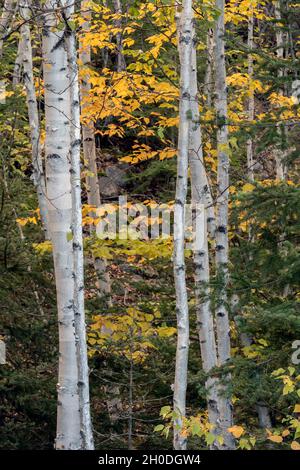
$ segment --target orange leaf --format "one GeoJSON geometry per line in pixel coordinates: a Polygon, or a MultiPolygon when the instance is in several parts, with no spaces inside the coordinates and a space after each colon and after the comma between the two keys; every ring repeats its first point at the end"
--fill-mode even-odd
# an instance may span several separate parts
{"type": "Polygon", "coordinates": [[[273,442],[277,443],[281,443],[283,440],[284,439],[280,436],[276,435],[271,435],[267,438],[273,442]]]}
{"type": "Polygon", "coordinates": [[[233,436],[237,438],[241,437],[241,436],[244,432],[244,428],[241,426],[233,426],[229,428],[228,427],[228,431],[232,434],[233,434],[233,436]]]}
{"type": "Polygon", "coordinates": [[[300,450],[300,445],[297,441],[293,441],[291,444],[291,449],[294,450],[300,450]]]}

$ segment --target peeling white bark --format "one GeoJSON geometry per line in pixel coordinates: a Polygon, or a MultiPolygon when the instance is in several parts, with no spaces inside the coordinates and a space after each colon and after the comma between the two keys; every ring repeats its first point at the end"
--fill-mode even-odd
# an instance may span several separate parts
{"type": "Polygon", "coordinates": [[[182,419],[185,415],[186,411],[186,397],[189,339],[189,318],[185,271],[184,240],[185,212],[188,178],[188,154],[190,121],[190,82],[192,39],[192,0],[183,0],[182,9],[179,22],[179,49],[181,53],[180,80],[179,125],[176,191],[174,209],[174,273],[176,297],[177,331],[177,342],[174,393],[173,399],[174,401],[174,410],[177,415],[174,427],[174,449],[179,450],[186,449],[186,438],[181,435],[182,419]]]}
{"type": "Polygon", "coordinates": [[[0,21],[0,58],[2,57],[3,51],[3,37],[8,33],[10,25],[10,22],[14,13],[15,6],[16,2],[15,0],[5,0],[0,21]]]}
{"type": "MultiPolygon", "coordinates": [[[[73,273],[74,281],[74,307],[76,340],[78,375],[78,385],[82,447],[85,450],[94,450],[94,445],[90,409],[89,386],[89,374],[87,350],[86,331],[84,300],[84,268],[83,247],[82,224],[81,183],[80,158],[81,137],[80,126],[80,105],[78,74],[76,38],[73,30],[67,30],[65,37],[69,68],[68,73],[70,84],[69,88],[71,109],[70,118],[70,147],[72,207],[73,260],[74,264],[74,269],[73,273]]],[[[75,9],[71,6],[69,14],[75,9]]]]}
{"type": "Polygon", "coordinates": [[[212,369],[217,366],[217,357],[216,344],[213,315],[211,308],[209,283],[210,279],[209,252],[207,230],[208,220],[204,227],[199,227],[201,206],[206,206],[208,205],[209,209],[205,209],[207,215],[213,218],[214,223],[214,209],[203,160],[202,140],[198,99],[197,72],[196,35],[193,27],[193,35],[191,69],[191,102],[192,122],[190,128],[189,161],[190,166],[192,201],[194,218],[194,230],[199,230],[203,231],[203,246],[199,247],[195,247],[194,255],[196,308],[197,324],[200,346],[203,370],[208,374],[208,378],[206,382],[208,414],[210,423],[215,426],[214,430],[218,431],[218,391],[217,382],[215,378],[209,375],[212,369]]]}
{"type": "Polygon", "coordinates": [[[59,330],[59,355],[57,424],[56,449],[68,450],[81,448],[80,418],[78,388],[78,374],[74,322],[74,290],[73,267],[73,249],[71,237],[72,211],[69,152],[70,146],[70,99],[67,54],[65,48],[64,30],[58,29],[59,18],[54,10],[61,6],[61,2],[48,0],[45,5],[43,32],[43,69],[45,92],[45,115],[46,137],[45,145],[46,161],[46,179],[48,203],[49,224],[53,249],[56,287],[59,330]]]}
{"type": "Polygon", "coordinates": [[[43,230],[46,239],[50,238],[48,223],[46,187],[42,156],[42,152],[40,138],[40,122],[36,96],[33,71],[32,46],[31,42],[30,23],[30,13],[27,0],[23,0],[20,4],[20,14],[24,22],[21,28],[21,33],[22,39],[18,42],[21,49],[19,53],[22,59],[24,73],[23,77],[26,90],[27,105],[31,137],[32,153],[33,181],[37,191],[38,202],[43,230]]]}
{"type": "MultiPolygon", "coordinates": [[[[216,96],[215,101],[217,124],[217,144],[218,164],[217,187],[218,185],[217,214],[216,243],[216,269],[219,280],[218,295],[216,309],[217,347],[219,366],[227,365],[226,364],[230,358],[230,326],[227,305],[228,261],[229,250],[228,239],[228,210],[229,188],[229,149],[227,119],[227,98],[226,77],[225,54],[225,41],[224,37],[225,31],[224,18],[225,4],[224,0],[216,0],[216,5],[219,15],[216,22],[215,45],[215,62],[216,80],[215,91],[216,96]]],[[[219,420],[222,433],[225,439],[223,448],[229,449],[234,448],[234,441],[232,436],[227,430],[232,424],[232,406],[229,398],[226,398],[224,393],[222,393],[222,405],[219,410],[220,414],[219,420]]]]}

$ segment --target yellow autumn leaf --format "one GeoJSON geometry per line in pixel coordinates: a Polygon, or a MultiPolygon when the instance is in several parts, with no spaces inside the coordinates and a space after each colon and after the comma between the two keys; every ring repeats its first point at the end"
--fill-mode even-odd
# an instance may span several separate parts
{"type": "Polygon", "coordinates": [[[257,340],[258,343],[265,347],[269,346],[268,345],[268,343],[265,339],[261,338],[257,340]]]}
{"type": "Polygon", "coordinates": [[[245,221],[239,224],[239,228],[244,232],[248,232],[247,231],[248,226],[247,221],[245,221]]]}
{"type": "Polygon", "coordinates": [[[273,442],[277,443],[281,443],[283,440],[284,439],[280,436],[276,435],[272,435],[268,436],[268,439],[273,442]]]}
{"type": "Polygon", "coordinates": [[[169,337],[175,334],[177,330],[173,327],[159,327],[158,329],[157,327],[158,335],[161,337],[169,337]]]}
{"type": "Polygon", "coordinates": [[[152,314],[145,314],[146,321],[151,322],[154,318],[152,314]]]}
{"type": "Polygon", "coordinates": [[[296,404],[294,409],[294,413],[300,413],[300,404],[296,404]]]}
{"type": "Polygon", "coordinates": [[[186,429],[182,429],[182,431],[180,433],[183,438],[186,438],[188,435],[188,430],[186,429]]]}
{"type": "Polygon", "coordinates": [[[176,155],[177,151],[177,150],[171,148],[167,148],[159,152],[159,156],[160,160],[168,159],[172,158],[176,155]]]}
{"type": "Polygon", "coordinates": [[[291,449],[294,450],[300,450],[300,445],[297,441],[293,441],[291,444],[291,449]]]}
{"type": "Polygon", "coordinates": [[[20,226],[25,226],[27,224],[28,220],[29,219],[23,218],[17,218],[16,221],[20,226]]]}
{"type": "Polygon", "coordinates": [[[237,438],[241,437],[244,433],[244,428],[241,426],[236,426],[236,425],[229,428],[228,429],[229,432],[236,438],[237,438]]]}
{"type": "Polygon", "coordinates": [[[35,250],[42,255],[46,253],[50,253],[52,250],[52,244],[50,241],[46,240],[46,241],[39,243],[33,243],[32,245],[35,250]]]}
{"type": "Polygon", "coordinates": [[[244,192],[250,192],[254,190],[255,188],[255,186],[249,183],[245,183],[247,184],[243,185],[242,190],[244,192]]]}
{"type": "Polygon", "coordinates": [[[283,395],[286,395],[293,392],[295,388],[295,384],[293,382],[290,377],[286,376],[283,378],[284,386],[283,391],[283,395]]]}

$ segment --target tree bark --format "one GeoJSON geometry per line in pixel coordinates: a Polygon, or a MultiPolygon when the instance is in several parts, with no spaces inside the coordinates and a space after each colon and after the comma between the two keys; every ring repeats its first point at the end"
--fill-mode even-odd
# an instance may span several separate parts
{"type": "Polygon", "coordinates": [[[174,449],[179,450],[186,449],[186,438],[182,436],[181,432],[182,426],[182,419],[185,415],[186,411],[186,397],[189,339],[189,321],[188,304],[185,271],[184,240],[185,212],[185,207],[187,191],[188,175],[188,155],[190,120],[189,116],[190,110],[190,81],[191,61],[192,39],[192,0],[184,0],[182,6],[182,11],[179,22],[179,48],[181,52],[180,81],[179,124],[176,190],[174,209],[174,273],[176,297],[177,331],[177,344],[175,373],[174,394],[173,398],[174,402],[174,410],[177,416],[174,425],[174,449]]]}
{"type": "MultiPolygon", "coordinates": [[[[203,369],[208,376],[206,383],[207,397],[207,403],[209,422],[214,425],[213,431],[216,436],[216,441],[212,444],[211,449],[223,449],[226,447],[218,440],[217,436],[221,435],[226,443],[228,431],[220,426],[220,413],[224,404],[224,399],[221,394],[224,392],[217,376],[212,376],[212,370],[218,366],[218,362],[216,342],[213,313],[211,309],[210,297],[211,293],[209,288],[210,276],[209,255],[207,227],[210,214],[207,209],[207,178],[203,162],[202,141],[198,101],[197,98],[197,70],[196,41],[193,40],[191,82],[191,96],[192,124],[190,134],[189,156],[191,176],[192,202],[194,207],[197,204],[202,206],[200,210],[205,210],[208,216],[207,222],[201,227],[197,222],[198,211],[195,208],[195,230],[203,230],[203,244],[199,249],[196,245],[194,253],[196,306],[197,326],[199,337],[203,369]]],[[[211,203],[212,205],[212,198],[210,195],[211,203]]],[[[214,212],[214,206],[211,206],[214,212]]]]}
{"type": "MultiPolygon", "coordinates": [[[[72,218],[72,204],[69,155],[70,143],[70,99],[67,55],[65,47],[65,29],[58,28],[59,20],[57,9],[62,5],[59,1],[48,0],[45,5],[43,32],[43,69],[45,92],[45,116],[46,138],[45,144],[46,160],[46,178],[49,222],[53,251],[57,299],[59,334],[59,365],[57,390],[58,395],[56,449],[68,450],[81,448],[80,417],[78,387],[78,375],[74,321],[73,247],[71,230],[72,218]]],[[[67,6],[64,0],[62,6],[67,6]]]]}
{"type": "Polygon", "coordinates": [[[41,146],[40,137],[40,121],[37,103],[34,80],[31,37],[29,21],[30,21],[30,14],[27,0],[23,0],[20,4],[20,14],[24,23],[21,28],[21,37],[19,44],[21,47],[20,53],[22,60],[24,72],[23,77],[26,90],[27,105],[29,122],[31,135],[32,153],[33,181],[37,191],[38,202],[43,230],[46,239],[50,238],[48,223],[46,188],[41,146]]]}
{"type": "Polygon", "coordinates": [[[15,6],[16,2],[15,0],[5,0],[0,21],[0,58],[2,57],[3,51],[3,38],[8,31],[10,24],[11,19],[14,13],[15,6]]]}
{"type": "Polygon", "coordinates": [[[84,268],[83,247],[82,224],[81,183],[80,158],[81,137],[80,126],[80,106],[77,55],[76,39],[74,31],[68,27],[68,22],[69,16],[74,12],[73,0],[68,13],[65,38],[69,67],[68,74],[70,83],[69,87],[71,111],[70,116],[70,153],[71,171],[72,215],[73,253],[74,303],[74,311],[76,340],[78,375],[78,383],[82,448],[85,450],[94,450],[93,435],[90,408],[89,383],[89,374],[87,350],[86,331],[84,300],[84,268]]]}
{"type": "MultiPolygon", "coordinates": [[[[225,41],[224,37],[225,31],[224,19],[225,5],[224,0],[216,0],[216,6],[219,13],[216,23],[215,46],[215,65],[216,73],[215,94],[216,96],[215,101],[217,125],[217,146],[218,164],[217,187],[218,191],[217,210],[216,247],[216,269],[219,282],[216,304],[216,315],[217,347],[219,366],[225,366],[230,358],[230,325],[227,305],[228,261],[229,248],[228,243],[228,210],[229,188],[229,146],[227,120],[227,98],[226,77],[225,54],[225,41]]],[[[226,430],[232,426],[232,407],[230,398],[226,397],[224,386],[219,388],[222,396],[222,405],[219,410],[220,414],[220,427],[225,440],[223,447],[229,449],[234,448],[234,441],[232,435],[226,430]]],[[[227,379],[231,378],[227,375],[227,379]]]]}

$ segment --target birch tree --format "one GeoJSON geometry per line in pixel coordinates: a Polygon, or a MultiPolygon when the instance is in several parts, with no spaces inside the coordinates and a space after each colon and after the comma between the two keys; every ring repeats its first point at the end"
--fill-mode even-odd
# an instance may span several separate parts
{"type": "MultiPolygon", "coordinates": [[[[217,125],[217,149],[218,161],[217,184],[218,197],[217,201],[216,228],[216,269],[219,282],[217,299],[216,312],[217,348],[219,366],[225,366],[230,358],[230,328],[227,304],[228,266],[229,247],[228,244],[228,210],[229,188],[229,146],[227,120],[227,100],[226,77],[225,54],[225,29],[224,20],[225,4],[224,0],[216,0],[216,5],[219,15],[216,22],[215,43],[215,101],[217,125]]],[[[233,438],[226,430],[232,426],[232,408],[230,400],[223,392],[222,404],[219,411],[220,415],[219,420],[222,433],[225,438],[225,448],[234,448],[234,443],[233,438]]]]}
{"type": "Polygon", "coordinates": [[[40,120],[37,103],[34,80],[32,50],[30,26],[29,22],[31,18],[28,6],[28,0],[22,0],[20,3],[20,14],[23,20],[21,31],[21,38],[19,42],[19,52],[24,71],[23,75],[26,92],[26,96],[31,137],[33,176],[33,181],[37,191],[38,203],[42,225],[47,240],[50,237],[48,225],[47,207],[46,188],[41,146],[40,131],[40,120]]]}
{"type": "MultiPolygon", "coordinates": [[[[43,71],[45,91],[45,116],[46,138],[45,142],[46,164],[46,180],[48,204],[49,225],[53,250],[57,300],[59,335],[59,363],[57,391],[58,395],[56,449],[81,449],[80,417],[78,387],[78,375],[74,321],[74,306],[73,247],[71,227],[72,223],[72,203],[69,156],[70,144],[70,100],[67,53],[65,46],[65,30],[58,27],[57,9],[62,5],[58,1],[48,0],[45,5],[43,32],[43,71]]],[[[62,6],[67,6],[63,1],[62,6]]]]}
{"type": "Polygon", "coordinates": [[[78,385],[80,416],[80,422],[82,442],[82,448],[86,450],[90,450],[94,449],[92,427],[90,409],[89,386],[89,373],[87,351],[86,331],[84,301],[84,270],[83,247],[82,224],[81,183],[80,158],[81,139],[80,122],[80,105],[76,39],[75,34],[68,22],[70,16],[74,10],[73,2],[68,2],[70,7],[65,15],[66,29],[65,40],[68,58],[68,66],[70,101],[71,110],[70,115],[70,146],[72,209],[73,260],[74,296],[74,313],[76,340],[78,375],[78,385]]]}
{"type": "Polygon", "coordinates": [[[3,51],[3,37],[4,39],[6,33],[8,32],[10,24],[15,8],[16,3],[15,0],[5,0],[0,21],[0,58],[2,57],[3,51]]]}
{"type": "MultiPolygon", "coordinates": [[[[215,214],[214,203],[210,184],[205,167],[203,156],[202,140],[198,102],[197,64],[196,43],[196,35],[194,25],[194,17],[193,15],[192,25],[193,29],[192,31],[193,43],[192,43],[190,80],[191,96],[190,110],[192,124],[191,122],[189,133],[189,163],[191,174],[192,201],[196,204],[200,203],[204,204],[207,215],[207,225],[210,236],[214,239],[215,233],[215,214]]],[[[180,24],[179,19],[180,15],[177,13],[177,36],[179,60],[182,64],[182,45],[179,38],[180,24]]],[[[210,39],[209,44],[213,44],[213,36],[209,30],[210,39]]],[[[209,62],[212,66],[212,58],[207,60],[207,68],[209,68],[209,62]]],[[[213,53],[213,49],[208,52],[213,53]]]]}
{"type": "MultiPolygon", "coordinates": [[[[207,222],[202,226],[199,222],[202,209],[209,218],[214,220],[214,209],[203,158],[202,140],[198,100],[197,71],[197,60],[195,31],[193,27],[193,34],[191,62],[191,101],[192,123],[190,131],[189,156],[189,160],[191,179],[192,206],[195,219],[194,226],[195,231],[201,230],[203,234],[195,233],[202,241],[202,246],[194,246],[195,287],[197,326],[199,337],[203,370],[209,374],[213,368],[217,366],[217,356],[213,314],[211,308],[209,283],[210,279],[209,252],[208,243],[207,222]]],[[[217,427],[218,419],[218,397],[216,380],[209,376],[206,382],[208,413],[210,422],[217,427]]]]}
{"type": "Polygon", "coordinates": [[[179,48],[181,52],[180,80],[179,124],[178,147],[176,191],[174,209],[174,273],[176,297],[177,331],[177,342],[175,371],[174,394],[174,410],[177,416],[174,427],[174,448],[177,450],[182,450],[186,448],[186,439],[181,435],[182,419],[185,415],[186,409],[186,397],[189,339],[189,321],[188,304],[185,271],[184,242],[185,208],[188,179],[188,155],[190,120],[189,118],[190,108],[190,78],[191,62],[192,40],[192,0],[184,0],[182,6],[182,10],[179,21],[179,48]]]}

